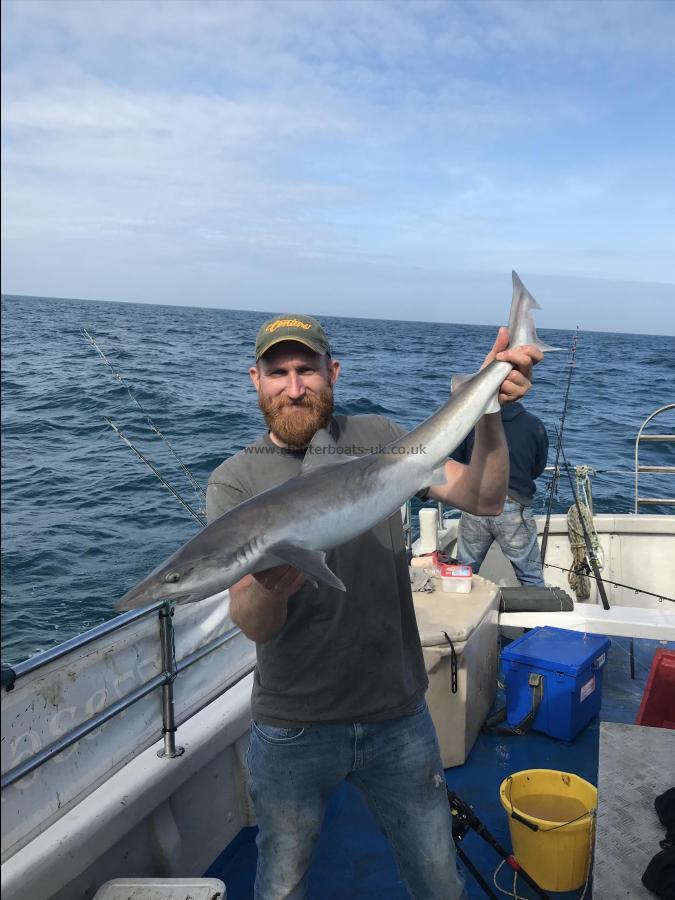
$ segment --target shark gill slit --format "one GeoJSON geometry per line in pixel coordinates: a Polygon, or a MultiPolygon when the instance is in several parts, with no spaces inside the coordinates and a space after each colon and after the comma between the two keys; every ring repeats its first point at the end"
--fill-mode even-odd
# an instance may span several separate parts
{"type": "Polygon", "coordinates": [[[240,564],[248,564],[256,558],[258,554],[258,548],[259,542],[257,537],[254,537],[248,541],[241,547],[237,550],[237,559],[240,564]]]}

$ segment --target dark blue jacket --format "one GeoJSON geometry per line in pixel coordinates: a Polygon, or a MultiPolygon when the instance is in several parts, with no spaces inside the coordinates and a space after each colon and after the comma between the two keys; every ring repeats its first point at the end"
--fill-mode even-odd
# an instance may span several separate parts
{"type": "MultiPolygon", "coordinates": [[[[526,410],[520,402],[513,402],[501,408],[502,421],[509,451],[509,475],[508,496],[525,505],[530,505],[536,489],[535,480],[543,471],[546,465],[549,443],[547,432],[541,420],[526,410]]],[[[474,441],[474,431],[472,431],[452,455],[453,459],[465,464],[469,464],[474,441]]]]}

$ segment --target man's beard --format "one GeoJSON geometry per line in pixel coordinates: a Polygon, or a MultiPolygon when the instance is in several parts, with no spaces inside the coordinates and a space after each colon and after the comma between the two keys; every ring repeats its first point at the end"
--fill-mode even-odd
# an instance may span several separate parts
{"type": "Polygon", "coordinates": [[[314,434],[320,429],[327,426],[331,418],[334,406],[332,386],[328,385],[318,393],[308,392],[297,400],[291,400],[283,394],[272,399],[260,391],[258,399],[259,404],[269,430],[287,446],[292,449],[302,449],[308,446],[314,434]]]}

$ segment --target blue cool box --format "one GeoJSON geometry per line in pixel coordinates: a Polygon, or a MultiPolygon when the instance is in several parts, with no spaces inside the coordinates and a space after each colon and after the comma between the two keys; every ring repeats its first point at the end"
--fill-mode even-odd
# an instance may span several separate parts
{"type": "Polygon", "coordinates": [[[507,721],[510,727],[517,727],[530,713],[537,698],[532,682],[537,682],[537,674],[543,678],[541,701],[531,727],[561,740],[570,741],[600,710],[602,695],[602,675],[610,640],[604,636],[573,631],[546,626],[533,629],[514,641],[501,652],[501,659],[505,680],[507,707],[507,721]]]}

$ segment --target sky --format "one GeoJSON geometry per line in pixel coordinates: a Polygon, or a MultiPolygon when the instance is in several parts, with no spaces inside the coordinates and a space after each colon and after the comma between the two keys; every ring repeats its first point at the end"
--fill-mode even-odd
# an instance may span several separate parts
{"type": "Polygon", "coordinates": [[[524,0],[356,0],[222,0],[215,2],[171,0],[2,0],[2,293],[488,324],[504,322],[511,292],[510,270],[516,269],[540,303],[539,326],[675,335],[675,2],[656,0],[524,0]]]}

